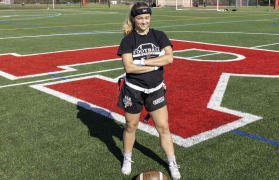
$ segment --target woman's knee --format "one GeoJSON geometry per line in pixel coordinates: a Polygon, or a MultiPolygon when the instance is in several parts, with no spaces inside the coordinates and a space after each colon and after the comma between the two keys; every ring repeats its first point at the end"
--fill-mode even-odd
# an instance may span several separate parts
{"type": "Polygon", "coordinates": [[[134,133],[136,130],[138,126],[139,122],[140,113],[138,114],[132,114],[125,112],[126,123],[125,130],[126,132],[130,133],[134,133]]]}
{"type": "Polygon", "coordinates": [[[125,131],[129,133],[134,133],[136,130],[138,126],[138,123],[129,123],[127,122],[126,124],[125,131]]]}
{"type": "Polygon", "coordinates": [[[159,134],[169,134],[170,132],[168,123],[162,123],[164,124],[157,125],[156,128],[159,134]]]}

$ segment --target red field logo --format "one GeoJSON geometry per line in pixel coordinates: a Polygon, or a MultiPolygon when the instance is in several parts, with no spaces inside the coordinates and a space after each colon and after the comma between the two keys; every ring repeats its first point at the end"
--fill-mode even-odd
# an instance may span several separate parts
{"type": "Polygon", "coordinates": [[[75,50],[56,52],[28,55],[21,55],[13,53],[8,54],[0,55],[1,66],[0,67],[0,75],[1,75],[12,80],[23,78],[38,76],[41,76],[49,74],[67,72],[76,70],[70,67],[75,65],[95,62],[107,60],[111,59],[120,58],[115,54],[119,46],[109,46],[111,47],[94,48],[75,50]]]}
{"type": "MultiPolygon", "coordinates": [[[[252,49],[246,48],[236,47],[172,40],[174,46],[172,51],[180,51],[184,50],[195,49],[228,53],[239,55],[239,58],[233,61],[214,62],[189,60],[186,58],[175,57],[173,63],[164,67],[165,71],[164,77],[167,88],[166,98],[168,102],[169,116],[169,125],[174,138],[174,142],[185,147],[195,144],[255,121],[261,119],[260,117],[246,113],[225,108],[220,106],[230,76],[252,76],[267,77],[274,76],[278,77],[278,62],[279,52],[252,49]]],[[[32,87],[46,92],[59,97],[73,103],[86,102],[91,105],[92,110],[105,115],[108,114],[116,94],[117,86],[117,79],[112,79],[97,75],[82,78],[32,86],[32,87]]],[[[70,51],[71,55],[67,56],[69,52],[54,53],[32,56],[18,57],[14,59],[22,58],[20,61],[32,60],[32,67],[23,66],[24,72],[17,72],[22,68],[19,66],[12,66],[16,63],[8,59],[12,55],[4,55],[4,61],[10,65],[1,68],[2,74],[9,75],[16,77],[46,74],[59,71],[58,66],[67,66],[95,61],[99,61],[118,58],[116,54],[118,47],[107,47],[103,48],[75,51],[70,51]]],[[[122,110],[116,106],[116,101],[112,109],[111,117],[121,122],[125,122],[122,110]]],[[[149,125],[141,123],[139,128],[153,135],[157,135],[156,131],[153,127],[152,121],[148,121],[149,125]]],[[[141,120],[148,113],[144,111],[141,115],[141,120]]],[[[3,56],[0,57],[2,63],[3,56]]]]}

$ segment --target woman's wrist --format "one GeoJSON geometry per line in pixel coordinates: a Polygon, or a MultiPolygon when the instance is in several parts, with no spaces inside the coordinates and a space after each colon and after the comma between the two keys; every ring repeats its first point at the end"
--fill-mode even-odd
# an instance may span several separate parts
{"type": "Polygon", "coordinates": [[[147,65],[145,63],[145,59],[143,58],[141,58],[140,63],[142,66],[147,65]]]}

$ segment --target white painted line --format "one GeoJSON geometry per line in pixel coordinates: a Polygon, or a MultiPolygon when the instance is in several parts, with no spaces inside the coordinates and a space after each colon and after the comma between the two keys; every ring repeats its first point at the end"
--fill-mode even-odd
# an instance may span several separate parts
{"type": "Polygon", "coordinates": [[[110,46],[95,47],[89,48],[78,49],[68,50],[59,51],[47,52],[41,53],[31,54],[21,55],[16,53],[12,53],[0,54],[0,56],[5,55],[13,55],[17,57],[33,56],[38,55],[51,54],[56,53],[67,52],[78,51],[82,50],[97,49],[104,48],[113,47],[120,46],[118,45],[112,45],[110,46]]]}
{"type": "Polygon", "coordinates": [[[205,50],[201,49],[191,48],[193,49],[181,50],[177,51],[173,51],[174,53],[177,52],[182,52],[195,50],[200,51],[208,52],[212,52],[211,54],[199,55],[200,56],[187,57],[173,56],[173,57],[181,59],[197,61],[214,62],[227,62],[243,60],[245,59],[245,56],[239,54],[226,52],[218,51],[205,50]],[[221,53],[228,54],[235,56],[237,58],[225,60],[201,60],[197,58],[201,57],[210,56],[210,55],[223,54],[221,53]]]}
{"type": "MultiPolygon", "coordinates": [[[[241,117],[239,120],[233,122],[219,127],[203,133],[190,137],[185,139],[179,136],[172,134],[173,142],[181,146],[185,147],[189,147],[222,134],[243,126],[255,121],[262,119],[262,117],[239,111],[233,110],[227,108],[221,107],[221,104],[230,76],[235,75],[233,74],[223,73],[209,102],[207,107],[211,109],[230,114],[241,117]]],[[[31,87],[55,96],[59,98],[78,105],[90,110],[108,117],[121,123],[125,123],[125,117],[117,113],[111,112],[110,114],[109,110],[84,101],[60,92],[50,89],[44,86],[50,85],[57,84],[85,79],[92,78],[97,78],[111,82],[117,83],[118,79],[124,75],[122,75],[114,79],[113,79],[98,75],[91,76],[73,79],[62,81],[43,84],[35,85],[31,85],[31,87]]],[[[157,137],[159,136],[157,130],[152,126],[140,122],[138,128],[139,129],[149,134],[153,135],[157,137]]],[[[278,78],[279,76],[274,76],[278,78]]]]}
{"type": "MultiPolygon", "coordinates": [[[[230,114],[240,117],[242,117],[238,120],[233,122],[219,127],[203,133],[190,137],[185,139],[181,137],[176,135],[172,135],[174,143],[184,147],[188,147],[204,141],[217,136],[221,134],[243,126],[256,121],[262,119],[262,117],[247,113],[230,109],[220,106],[230,78],[232,76],[266,77],[270,77],[279,78],[279,76],[258,75],[232,74],[227,73],[223,73],[220,77],[219,81],[216,87],[214,92],[211,97],[207,107],[214,110],[230,114]]],[[[80,78],[71,79],[63,81],[53,82],[44,84],[34,85],[29,86],[57,97],[85,108],[109,117],[122,123],[125,123],[125,117],[117,113],[112,112],[110,113],[108,109],[103,108],[68,95],[51,89],[44,86],[48,85],[57,84],[91,78],[97,78],[111,82],[117,83],[119,77],[113,79],[98,75],[89,76],[80,78]]],[[[145,132],[158,137],[158,133],[154,127],[140,122],[138,128],[139,129],[145,132]]],[[[221,46],[230,47],[224,45],[217,45],[221,46]]],[[[264,51],[270,51],[272,50],[261,50],[264,51]]],[[[200,43],[203,44],[210,44],[208,43],[200,43]]],[[[191,42],[189,41],[182,41],[185,42],[191,42]]],[[[234,48],[240,48],[239,46],[234,48]]],[[[251,49],[250,47],[245,49],[251,49]]],[[[273,52],[277,52],[279,51],[271,51],[273,52]]],[[[192,43],[197,43],[196,41],[192,43]]]]}
{"type": "MultiPolygon", "coordinates": [[[[18,77],[11,74],[5,73],[7,72],[0,71],[0,75],[8,79],[13,80],[21,79],[26,78],[42,76],[50,74],[54,74],[67,72],[76,71],[76,69],[70,67],[73,66],[77,66],[82,65],[99,63],[104,62],[114,61],[121,60],[121,58],[115,58],[117,59],[112,59],[99,61],[93,62],[89,62],[77,64],[73,64],[61,66],[58,66],[56,67],[61,68],[61,70],[52,72],[48,72],[37,74],[35,74],[23,76],[18,77]]],[[[40,55],[44,55],[56,53],[66,52],[79,51],[83,50],[94,49],[110,47],[116,47],[114,46],[103,46],[105,47],[88,48],[72,50],[59,51],[46,53],[30,54],[26,55],[22,55],[15,53],[4,54],[0,54],[0,58],[3,55],[12,55],[18,57],[33,56],[40,55]]]]}
{"type": "Polygon", "coordinates": [[[97,73],[107,72],[112,71],[124,69],[124,67],[120,67],[122,68],[117,68],[105,70],[93,72],[85,73],[78,74],[74,75],[65,76],[66,78],[80,76],[93,74],[94,73],[94,74],[97,73]]]}
{"type": "MultiPolygon", "coordinates": [[[[0,88],[10,87],[29,84],[39,83],[47,81],[57,80],[59,79],[60,81],[60,78],[50,78],[48,79],[47,79],[35,81],[26,82],[22,83],[12,84],[0,86],[0,88]]],[[[92,72],[88,73],[84,73],[72,75],[61,77],[62,78],[66,78],[78,76],[93,74],[99,73],[112,71],[116,70],[125,69],[123,68],[114,68],[116,69],[111,69],[99,71],[92,72]]]]}
{"type": "MultiPolygon", "coordinates": [[[[171,40],[184,42],[188,42],[200,44],[214,45],[218,46],[227,47],[231,47],[245,49],[259,50],[262,51],[275,52],[279,52],[279,51],[273,50],[262,49],[258,49],[247,47],[235,46],[225,45],[219,44],[207,43],[201,42],[191,41],[181,40],[173,39],[169,39],[171,40]]],[[[175,50],[174,52],[176,52],[175,50]]]]}
{"type": "MultiPolygon", "coordinates": [[[[94,33],[98,34],[99,33],[113,34],[118,33],[124,33],[120,30],[116,30],[112,31],[98,31],[90,32],[78,33],[74,33],[56,34],[39,35],[35,36],[26,36],[10,37],[0,38],[0,40],[13,39],[30,38],[50,37],[55,36],[61,36],[78,35],[86,35],[94,33]]],[[[279,34],[265,33],[254,33],[236,32],[221,32],[203,31],[163,31],[166,33],[173,33],[171,32],[178,33],[207,33],[224,34],[239,34],[256,35],[266,35],[273,36],[271,35],[278,36],[279,34]]]]}
{"type": "MultiPolygon", "coordinates": [[[[14,19],[10,19],[0,20],[1,21],[6,21],[17,20],[21,20],[34,19],[49,18],[60,16],[61,16],[61,13],[51,12],[44,12],[46,13],[42,14],[42,16],[40,16],[32,18],[26,18],[14,19]],[[45,16],[43,15],[50,15],[48,14],[53,14],[55,15],[45,16]]],[[[24,15],[29,12],[25,12],[22,14],[18,16],[24,17],[25,16],[29,17],[31,15],[24,15]]]]}
{"type": "MultiPolygon", "coordinates": [[[[174,143],[184,147],[189,147],[196,144],[230,131],[256,121],[262,119],[262,117],[247,113],[230,109],[220,106],[229,81],[230,76],[239,76],[262,77],[272,77],[279,78],[279,75],[275,76],[261,75],[255,75],[235,74],[223,73],[220,78],[216,87],[209,101],[207,108],[241,117],[239,120],[233,122],[205,132],[185,139],[181,137],[176,135],[172,135],[174,143]]],[[[101,114],[105,116],[109,116],[110,118],[125,124],[125,117],[117,113],[112,112],[110,113],[108,109],[106,109],[97,106],[60,92],[50,89],[44,86],[60,83],[63,83],[73,81],[77,81],[82,79],[93,78],[97,78],[115,83],[117,83],[119,77],[123,76],[122,75],[114,79],[113,79],[98,75],[93,75],[95,76],[90,76],[62,81],[43,84],[29,86],[31,87],[55,96],[72,103],[76,104],[85,108],[101,114]]],[[[140,122],[138,128],[139,129],[147,133],[158,137],[158,133],[154,127],[140,122]]],[[[251,49],[250,47],[245,49],[251,49]]],[[[268,49],[263,51],[269,51],[268,49]]],[[[202,44],[207,44],[206,42],[202,44]]]]}
{"type": "MultiPolygon", "coordinates": [[[[125,117],[119,114],[114,112],[110,112],[109,110],[95,105],[74,97],[51,89],[46,87],[45,86],[75,81],[93,78],[97,78],[111,82],[116,83],[117,83],[119,78],[123,76],[124,74],[120,76],[117,76],[119,77],[113,79],[99,75],[96,75],[79,78],[66,80],[64,81],[52,82],[43,84],[35,85],[31,85],[32,88],[36,89],[54,96],[85,108],[88,109],[117,121],[126,124],[125,117]]],[[[154,127],[147,124],[141,123],[139,123],[138,128],[152,135],[159,137],[159,135],[157,131],[154,127]]]]}
{"type": "Polygon", "coordinates": [[[221,34],[239,34],[254,35],[265,35],[278,36],[279,34],[267,33],[255,33],[239,32],[226,32],[210,31],[163,31],[166,33],[206,33],[204,34],[208,33],[221,34]]]}
{"type": "Polygon", "coordinates": [[[274,44],[269,44],[257,46],[253,47],[254,48],[263,47],[267,46],[271,46],[279,44],[279,43],[272,43],[274,44]]]}
{"type": "Polygon", "coordinates": [[[76,33],[60,34],[53,34],[45,35],[29,36],[24,36],[14,37],[10,37],[0,38],[0,40],[15,39],[30,38],[36,38],[45,37],[60,36],[75,35],[89,34],[93,34],[91,33],[87,32],[89,33],[76,33]]]}
{"type": "Polygon", "coordinates": [[[206,54],[197,56],[189,57],[189,59],[193,59],[201,57],[209,56],[219,54],[221,54],[221,52],[216,52],[218,53],[206,54]]]}
{"type": "Polygon", "coordinates": [[[3,88],[16,86],[30,84],[43,82],[48,81],[57,80],[61,78],[50,78],[48,79],[41,80],[35,81],[33,81],[21,83],[12,84],[0,86],[0,88],[3,88]]]}

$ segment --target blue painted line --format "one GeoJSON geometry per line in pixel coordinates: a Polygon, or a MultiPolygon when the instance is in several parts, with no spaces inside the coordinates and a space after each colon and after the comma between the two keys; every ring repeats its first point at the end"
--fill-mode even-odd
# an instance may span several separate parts
{"type": "Polygon", "coordinates": [[[230,132],[232,132],[245,136],[256,139],[269,143],[274,145],[279,146],[279,142],[277,142],[267,139],[263,138],[253,135],[242,132],[242,131],[233,130],[230,132]]]}
{"type": "Polygon", "coordinates": [[[67,78],[65,78],[52,74],[48,74],[51,76],[62,79],[63,80],[67,80],[67,78]]]}
{"type": "Polygon", "coordinates": [[[279,24],[275,24],[278,22],[273,22],[274,25],[279,26],[279,24]]]}

